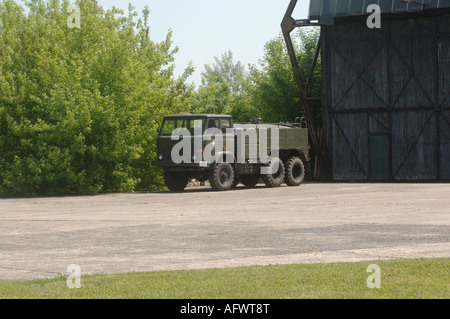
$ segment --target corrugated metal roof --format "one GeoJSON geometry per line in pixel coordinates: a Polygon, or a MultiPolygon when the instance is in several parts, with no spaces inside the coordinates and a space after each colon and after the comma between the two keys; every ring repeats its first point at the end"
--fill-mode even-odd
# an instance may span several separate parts
{"type": "Polygon", "coordinates": [[[450,8],[450,0],[412,0],[424,4],[412,3],[408,4],[404,3],[399,0],[310,0],[310,20],[319,20],[321,24],[332,24],[335,17],[355,16],[362,15],[368,15],[367,9],[370,4],[378,4],[384,14],[409,13],[418,12],[426,10],[441,8],[450,8]]]}

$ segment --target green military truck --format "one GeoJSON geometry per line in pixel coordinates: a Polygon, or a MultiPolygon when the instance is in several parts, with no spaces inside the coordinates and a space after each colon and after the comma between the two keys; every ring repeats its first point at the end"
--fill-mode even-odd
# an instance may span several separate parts
{"type": "Polygon", "coordinates": [[[224,191],[232,189],[240,183],[249,188],[256,186],[261,178],[268,187],[278,187],[285,183],[289,186],[298,186],[302,184],[309,166],[308,162],[309,158],[308,130],[300,120],[295,123],[267,124],[256,118],[250,123],[235,124],[232,117],[227,115],[199,114],[183,114],[165,117],[158,134],[157,145],[157,153],[158,159],[152,165],[163,168],[166,186],[172,191],[184,191],[190,179],[195,179],[201,182],[209,181],[212,188],[218,191],[224,191]]]}

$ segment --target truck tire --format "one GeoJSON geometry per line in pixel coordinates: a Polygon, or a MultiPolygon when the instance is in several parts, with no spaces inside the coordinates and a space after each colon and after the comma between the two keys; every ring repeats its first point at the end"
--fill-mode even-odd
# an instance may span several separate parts
{"type": "Polygon", "coordinates": [[[285,172],[284,165],[281,159],[279,158],[273,158],[269,163],[269,168],[272,172],[272,168],[276,168],[278,165],[278,169],[275,173],[271,174],[263,174],[262,176],[263,180],[267,187],[273,188],[278,187],[279,187],[283,184],[285,172]]]}
{"type": "Polygon", "coordinates": [[[305,176],[305,167],[303,161],[298,157],[292,157],[286,162],[285,169],[285,181],[288,186],[299,186],[303,183],[305,176]]]}
{"type": "Polygon", "coordinates": [[[178,191],[183,191],[186,187],[188,182],[188,178],[181,173],[167,172],[164,173],[165,180],[165,184],[168,189],[175,192],[178,191]]]}
{"type": "Polygon", "coordinates": [[[259,174],[253,174],[249,175],[241,175],[241,181],[243,185],[247,188],[252,188],[256,186],[258,184],[260,176],[259,174]]]}
{"type": "Polygon", "coordinates": [[[226,191],[231,189],[234,181],[234,171],[232,166],[228,163],[218,163],[214,164],[210,171],[210,176],[209,180],[212,188],[217,191],[226,191]]]}

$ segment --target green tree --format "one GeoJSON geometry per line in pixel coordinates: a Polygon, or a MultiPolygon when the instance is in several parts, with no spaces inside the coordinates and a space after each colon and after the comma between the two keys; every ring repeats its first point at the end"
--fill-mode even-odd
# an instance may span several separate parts
{"type": "Polygon", "coordinates": [[[248,97],[246,93],[246,86],[248,82],[248,74],[243,64],[239,61],[235,62],[232,51],[228,51],[219,58],[217,56],[213,65],[205,65],[205,69],[202,73],[202,83],[198,90],[190,110],[194,113],[204,113],[227,114],[233,115],[235,121],[247,121],[250,119],[252,112],[248,102],[248,97]]]}
{"type": "MultiPolygon", "coordinates": [[[[304,113],[301,102],[299,93],[294,79],[292,67],[289,59],[284,39],[281,35],[266,44],[264,57],[260,61],[258,66],[254,65],[250,67],[250,81],[247,91],[251,105],[255,108],[254,112],[258,113],[262,117],[265,122],[279,122],[288,121],[292,122],[298,117],[303,117],[304,113]]],[[[298,29],[292,36],[300,68],[301,78],[306,79],[310,71],[319,35],[318,29],[298,29]]],[[[309,93],[311,97],[319,97],[321,93],[321,82],[320,59],[318,65],[312,77],[309,93]]],[[[313,102],[314,112],[317,120],[320,120],[321,114],[320,102],[313,102]]]]}
{"type": "Polygon", "coordinates": [[[192,71],[189,67],[183,76],[175,78],[173,72],[173,63],[177,48],[172,48],[171,32],[164,42],[156,43],[149,38],[149,8],[143,11],[143,19],[136,19],[137,14],[131,4],[127,14],[118,8],[105,10],[94,0],[77,0],[81,14],[81,28],[68,28],[68,0],[35,0],[25,1],[28,13],[13,0],[1,0],[0,5],[0,193],[9,196],[55,195],[72,193],[81,194],[103,192],[130,191],[162,187],[160,172],[150,167],[150,161],[155,159],[156,130],[165,114],[188,111],[193,88],[185,81],[192,71]]]}
{"type": "Polygon", "coordinates": [[[246,79],[247,75],[246,73],[245,66],[239,61],[235,62],[232,51],[229,50],[222,55],[220,59],[218,57],[214,57],[215,62],[214,62],[213,66],[205,65],[205,69],[202,73],[202,86],[214,84],[221,85],[225,85],[229,86],[229,90],[233,93],[243,93],[243,83],[246,79]]]}

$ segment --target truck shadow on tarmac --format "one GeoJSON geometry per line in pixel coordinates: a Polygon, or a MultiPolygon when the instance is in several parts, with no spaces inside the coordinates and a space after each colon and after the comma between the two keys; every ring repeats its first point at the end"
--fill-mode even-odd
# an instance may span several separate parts
{"type": "MultiPolygon", "coordinates": [[[[238,185],[238,186],[228,191],[217,191],[208,186],[194,187],[189,187],[182,191],[165,191],[155,192],[153,193],[160,194],[173,194],[194,193],[227,193],[231,192],[251,190],[260,189],[271,189],[269,188],[263,184],[259,184],[255,186],[250,188],[242,185],[238,185]]],[[[284,186],[277,187],[280,188],[289,187],[286,185],[282,185],[284,186]]]]}

